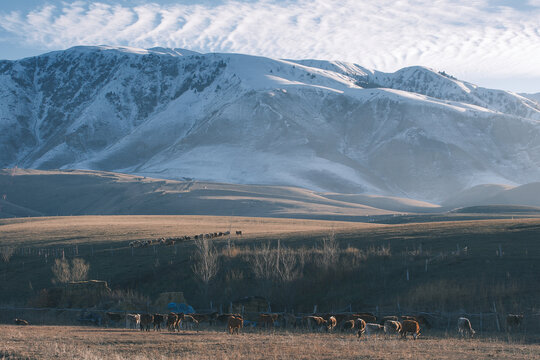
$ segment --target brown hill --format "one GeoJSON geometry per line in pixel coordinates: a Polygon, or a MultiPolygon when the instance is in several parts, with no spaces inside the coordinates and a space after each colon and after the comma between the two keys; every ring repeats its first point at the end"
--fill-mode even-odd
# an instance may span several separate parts
{"type": "Polygon", "coordinates": [[[396,212],[420,212],[437,208],[433,205],[404,199],[379,197],[375,198],[333,194],[326,195],[303,189],[290,187],[227,184],[192,181],[179,181],[155,179],[117,173],[80,170],[64,170],[50,171],[14,169],[8,170],[0,170],[0,194],[5,199],[1,202],[0,217],[75,215],[119,215],[123,214],[138,215],[207,215],[338,219],[349,220],[367,216],[392,214],[396,212]]]}

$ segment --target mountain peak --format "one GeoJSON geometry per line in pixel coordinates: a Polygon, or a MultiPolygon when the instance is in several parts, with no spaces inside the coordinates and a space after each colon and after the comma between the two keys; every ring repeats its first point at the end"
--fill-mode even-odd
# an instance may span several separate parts
{"type": "Polygon", "coordinates": [[[188,50],[160,48],[142,49],[101,45],[72,48],[47,56],[14,61],[0,61],[0,167],[51,168],[77,168],[115,171],[177,179],[185,178],[232,183],[292,185],[322,191],[383,194],[435,201],[446,198],[452,193],[482,183],[521,184],[533,181],[540,176],[540,105],[510,92],[480,88],[425,67],[410,67],[389,74],[346,62],[317,60],[282,60],[239,54],[199,54],[188,50]]]}

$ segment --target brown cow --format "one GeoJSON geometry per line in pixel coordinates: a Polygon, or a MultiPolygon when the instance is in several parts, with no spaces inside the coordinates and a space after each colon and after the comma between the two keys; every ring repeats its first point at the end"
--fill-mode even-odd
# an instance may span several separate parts
{"type": "Polygon", "coordinates": [[[412,334],[414,339],[416,340],[416,339],[420,334],[420,327],[417,321],[413,320],[403,320],[401,330],[401,337],[406,338],[407,333],[411,333],[412,334]]]}
{"type": "Polygon", "coordinates": [[[153,325],[154,318],[152,314],[141,314],[140,321],[140,327],[141,331],[150,331],[150,326],[153,325]]]}
{"type": "Polygon", "coordinates": [[[398,321],[391,320],[387,320],[384,324],[384,328],[385,336],[388,336],[392,334],[398,334],[399,336],[401,329],[401,323],[398,321]]]}
{"type": "Polygon", "coordinates": [[[356,313],[358,314],[354,314],[351,316],[355,319],[361,318],[362,319],[367,323],[376,323],[377,318],[376,317],[375,315],[368,313],[356,313]]]}
{"type": "Polygon", "coordinates": [[[168,330],[174,332],[175,330],[179,331],[180,319],[179,315],[174,313],[169,313],[167,316],[167,320],[166,325],[168,330]]]}
{"type": "Polygon", "coordinates": [[[506,323],[507,331],[510,332],[520,327],[524,318],[524,315],[508,314],[506,318],[506,323]]]}
{"type": "Polygon", "coordinates": [[[472,339],[473,335],[474,337],[475,331],[472,327],[469,319],[464,317],[460,317],[458,320],[457,324],[458,328],[458,331],[462,337],[464,337],[466,332],[472,339]]]}
{"type": "Polygon", "coordinates": [[[199,323],[193,316],[186,314],[185,313],[182,319],[182,326],[186,329],[190,328],[188,329],[192,330],[194,326],[198,328],[199,323]]]}
{"type": "Polygon", "coordinates": [[[349,320],[353,320],[352,314],[336,314],[333,316],[335,316],[338,323],[338,326],[341,322],[349,320]]]}
{"type": "Polygon", "coordinates": [[[218,314],[220,315],[216,315],[214,320],[217,325],[223,325],[223,324],[227,325],[228,323],[228,318],[231,316],[242,318],[243,317],[239,314],[218,314]]]}
{"type": "Polygon", "coordinates": [[[337,321],[335,317],[333,316],[331,316],[327,321],[327,331],[333,331],[337,325],[337,321]]]}
{"type": "Polygon", "coordinates": [[[259,315],[259,319],[258,324],[260,327],[271,328],[274,326],[275,321],[277,321],[279,314],[274,314],[262,313],[260,314],[259,315]]]}
{"type": "Polygon", "coordinates": [[[192,317],[200,323],[203,322],[210,322],[211,316],[210,318],[210,314],[197,314],[193,313],[195,314],[190,314],[192,317]]]}
{"type": "Polygon", "coordinates": [[[426,317],[421,315],[413,316],[408,315],[405,315],[401,316],[402,321],[403,320],[413,320],[418,322],[419,324],[428,329],[431,329],[431,324],[426,317]]]}
{"type": "Polygon", "coordinates": [[[303,321],[305,326],[309,329],[319,329],[319,330],[326,325],[327,325],[327,321],[323,318],[318,316],[304,316],[303,321]]]}
{"type": "Polygon", "coordinates": [[[389,320],[392,321],[399,321],[399,318],[396,316],[383,316],[378,323],[384,326],[385,322],[389,320]]]}
{"type": "Polygon", "coordinates": [[[384,333],[384,326],[376,323],[366,323],[365,327],[365,331],[366,335],[370,336],[373,335],[377,336],[376,335],[384,333]]]}
{"type": "Polygon", "coordinates": [[[239,330],[243,327],[243,321],[242,317],[233,316],[229,316],[227,324],[227,327],[229,334],[235,334],[233,333],[239,334],[239,330]]]}
{"type": "Polygon", "coordinates": [[[153,319],[153,326],[155,331],[161,331],[162,323],[164,323],[166,320],[166,316],[161,314],[154,314],[153,319]]]}
{"type": "Polygon", "coordinates": [[[347,320],[341,323],[341,330],[342,332],[352,330],[355,328],[355,320],[347,320]]]}
{"type": "Polygon", "coordinates": [[[140,314],[128,314],[127,313],[126,318],[129,328],[136,329],[139,327],[140,323],[140,314]]]}
{"type": "Polygon", "coordinates": [[[20,325],[24,326],[29,325],[29,322],[25,320],[21,319],[15,318],[14,321],[16,325],[20,325]]]}
{"type": "Polygon", "coordinates": [[[365,333],[367,324],[366,323],[363,319],[359,318],[355,320],[354,326],[357,330],[357,335],[360,339],[364,333],[365,333]]]}

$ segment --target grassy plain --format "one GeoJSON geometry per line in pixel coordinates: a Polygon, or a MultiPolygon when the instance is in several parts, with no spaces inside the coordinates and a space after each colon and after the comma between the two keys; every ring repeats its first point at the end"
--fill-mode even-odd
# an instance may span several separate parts
{"type": "Polygon", "coordinates": [[[231,231],[234,235],[236,230],[242,230],[244,238],[254,239],[281,236],[285,238],[297,235],[309,236],[333,231],[340,232],[350,232],[361,229],[375,228],[383,225],[363,223],[332,221],[291,219],[211,216],[184,216],[166,215],[148,216],[138,215],[120,216],[82,216],[0,219],[0,246],[8,245],[23,246],[51,246],[83,244],[101,244],[122,245],[121,242],[151,239],[162,237],[175,237],[187,235],[191,236],[203,233],[231,231]]]}
{"type": "Polygon", "coordinates": [[[221,330],[184,331],[180,333],[154,332],[142,333],[136,330],[57,326],[35,326],[21,327],[2,325],[0,329],[2,340],[0,344],[0,358],[7,359],[171,359],[343,359],[376,359],[380,360],[411,359],[525,359],[538,359],[540,355],[540,344],[528,341],[526,337],[517,335],[513,337],[489,336],[468,340],[442,334],[421,336],[418,340],[408,340],[375,338],[358,340],[354,335],[338,333],[330,334],[321,333],[246,331],[239,335],[230,335],[221,330]]]}
{"type": "Polygon", "coordinates": [[[42,289],[51,287],[51,265],[57,257],[81,257],[90,264],[90,278],[108,281],[113,289],[134,290],[152,299],[163,291],[183,291],[188,301],[200,309],[208,306],[193,274],[191,258],[194,246],[192,241],[178,243],[174,246],[152,246],[133,250],[128,245],[130,241],[230,230],[242,230],[243,237],[219,238],[213,242],[220,255],[220,270],[210,286],[209,300],[225,306],[236,298],[253,295],[262,295],[270,298],[276,309],[293,307],[298,311],[309,311],[317,303],[322,312],[351,306],[357,310],[384,307],[394,312],[398,304],[420,311],[456,311],[462,309],[479,312],[492,311],[494,301],[500,312],[518,312],[537,313],[540,283],[540,219],[531,219],[436,222],[389,225],[313,220],[203,216],[76,216],[64,217],[0,219],[0,247],[15,247],[16,251],[8,262],[0,263],[1,302],[25,304],[42,289]],[[255,245],[268,244],[276,250],[278,241],[294,251],[297,260],[304,254],[298,277],[287,283],[272,280],[263,282],[255,276],[251,261],[255,245]],[[321,239],[334,232],[339,248],[333,269],[320,268],[321,239]]]}

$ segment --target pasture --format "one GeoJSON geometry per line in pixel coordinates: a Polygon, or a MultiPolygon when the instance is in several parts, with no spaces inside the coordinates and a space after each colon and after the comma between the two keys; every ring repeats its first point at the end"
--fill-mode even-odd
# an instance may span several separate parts
{"type": "Polygon", "coordinates": [[[380,360],[409,359],[538,359],[540,355],[540,345],[522,335],[510,337],[498,335],[486,336],[475,339],[461,339],[453,334],[438,333],[421,336],[418,340],[386,339],[382,337],[358,340],[353,334],[331,333],[307,333],[299,331],[280,331],[272,332],[256,330],[245,330],[239,335],[228,335],[223,328],[218,330],[184,331],[177,333],[171,333],[164,331],[143,333],[137,330],[62,326],[32,326],[20,327],[8,325],[1,325],[0,330],[2,337],[0,344],[0,358],[11,359],[138,359],[240,359],[376,359],[380,360]]]}
{"type": "Polygon", "coordinates": [[[230,301],[244,296],[259,295],[267,297],[273,306],[273,311],[292,310],[309,313],[318,304],[320,311],[332,311],[351,306],[357,311],[378,309],[394,313],[399,306],[416,311],[456,311],[481,312],[492,311],[494,301],[499,312],[537,313],[540,283],[537,275],[540,271],[540,220],[532,219],[437,222],[390,225],[311,220],[204,216],[80,216],[76,217],[22,218],[0,220],[0,249],[11,248],[15,251],[8,260],[0,263],[1,303],[27,305],[43,289],[53,287],[51,266],[57,258],[82,258],[90,264],[89,278],[107,281],[113,290],[132,291],[140,295],[141,301],[153,300],[160,292],[183,291],[187,301],[198,309],[207,309],[211,300],[215,306],[222,304],[227,309],[230,301]],[[221,237],[211,240],[219,255],[219,270],[205,295],[192,271],[193,241],[178,242],[172,246],[150,246],[143,248],[129,248],[130,241],[189,235],[228,230],[242,230],[242,236],[221,237]],[[254,273],[252,258],[259,256],[262,245],[269,246],[269,255],[276,254],[279,245],[290,253],[294,261],[293,277],[286,281],[272,277],[262,278],[254,273]],[[329,264],[322,267],[321,260],[324,253],[321,240],[335,234],[336,247],[329,264]]]}

